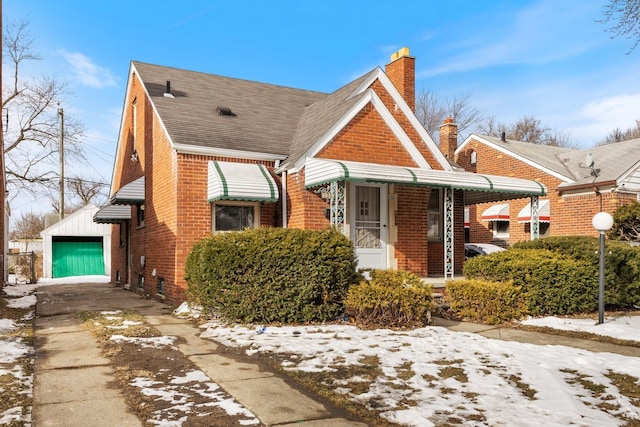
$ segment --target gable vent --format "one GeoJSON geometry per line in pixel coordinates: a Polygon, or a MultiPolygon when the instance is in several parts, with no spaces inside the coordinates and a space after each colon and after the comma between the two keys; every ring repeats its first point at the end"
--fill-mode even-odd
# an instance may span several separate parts
{"type": "Polygon", "coordinates": [[[218,106],[216,110],[217,111],[219,115],[230,116],[235,116],[236,114],[235,115],[229,107],[218,106]]]}

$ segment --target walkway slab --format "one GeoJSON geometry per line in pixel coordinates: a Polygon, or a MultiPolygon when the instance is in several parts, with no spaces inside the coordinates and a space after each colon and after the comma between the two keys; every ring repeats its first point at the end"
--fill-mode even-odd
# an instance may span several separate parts
{"type": "Polygon", "coordinates": [[[134,415],[127,412],[125,401],[121,398],[111,398],[79,401],[56,404],[39,404],[34,407],[33,416],[33,423],[34,427],[140,427],[144,424],[134,415]]]}
{"type": "Polygon", "coordinates": [[[74,402],[78,401],[107,399],[121,397],[121,395],[117,390],[108,387],[108,383],[113,380],[113,371],[110,367],[102,366],[75,369],[57,369],[53,370],[39,371],[34,380],[34,386],[38,391],[38,399],[40,403],[45,404],[74,402]]]}
{"type": "Polygon", "coordinates": [[[64,333],[47,335],[37,340],[36,349],[37,358],[36,363],[36,369],[41,370],[84,367],[89,366],[107,365],[111,362],[102,355],[95,341],[88,332],[70,332],[64,333]]]}

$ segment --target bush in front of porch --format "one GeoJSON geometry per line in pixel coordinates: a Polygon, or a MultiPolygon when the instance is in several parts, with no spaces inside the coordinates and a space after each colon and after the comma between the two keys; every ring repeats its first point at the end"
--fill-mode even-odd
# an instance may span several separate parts
{"type": "Polygon", "coordinates": [[[416,275],[408,272],[393,270],[373,270],[370,274],[370,280],[364,280],[350,288],[345,299],[345,311],[355,322],[359,326],[367,328],[412,327],[418,327],[430,324],[433,302],[433,290],[431,285],[425,283],[416,275]]]}
{"type": "Polygon", "coordinates": [[[187,259],[185,270],[188,300],[211,310],[217,310],[226,320],[250,323],[295,323],[333,320],[343,314],[343,301],[350,285],[358,282],[361,277],[356,271],[356,260],[352,242],[338,231],[331,229],[319,231],[265,227],[209,236],[196,243],[187,259]]]}

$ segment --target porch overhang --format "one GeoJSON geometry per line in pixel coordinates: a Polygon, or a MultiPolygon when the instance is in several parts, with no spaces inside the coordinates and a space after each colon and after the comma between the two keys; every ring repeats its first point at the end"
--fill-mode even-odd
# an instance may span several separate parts
{"type": "Polygon", "coordinates": [[[143,176],[123,186],[117,191],[113,195],[110,199],[110,203],[113,205],[132,205],[142,203],[145,201],[145,177],[143,176]]]}
{"type": "Polygon", "coordinates": [[[113,205],[109,204],[101,208],[94,214],[93,218],[93,222],[101,224],[110,224],[121,223],[126,221],[131,220],[131,207],[128,205],[113,205]]]}
{"type": "Polygon", "coordinates": [[[547,193],[546,188],[543,184],[532,180],[455,171],[447,171],[347,161],[312,158],[307,158],[305,165],[305,187],[310,188],[320,186],[331,182],[346,181],[377,183],[389,183],[440,188],[447,188],[465,191],[465,204],[473,204],[535,196],[543,196],[547,193]]]}
{"type": "MultiPolygon", "coordinates": [[[[544,222],[549,223],[551,219],[550,216],[550,211],[549,200],[545,199],[539,201],[538,214],[538,218],[539,222],[544,222]]],[[[531,222],[531,203],[529,203],[520,211],[517,218],[519,223],[527,223],[531,222]]]]}
{"type": "Polygon", "coordinates": [[[209,161],[208,166],[208,190],[207,197],[209,202],[221,200],[276,202],[279,198],[278,189],[275,181],[265,166],[261,164],[255,164],[215,161],[209,161]]]}

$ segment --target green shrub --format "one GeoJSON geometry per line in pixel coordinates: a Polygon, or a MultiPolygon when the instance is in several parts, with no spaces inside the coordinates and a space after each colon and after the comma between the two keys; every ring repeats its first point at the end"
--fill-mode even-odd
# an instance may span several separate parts
{"type": "MultiPolygon", "coordinates": [[[[633,305],[640,305],[640,247],[633,247],[621,242],[606,240],[605,245],[605,303],[610,306],[621,307],[629,307],[633,305]]],[[[599,278],[599,243],[598,238],[585,236],[559,236],[518,243],[512,247],[518,249],[546,249],[586,263],[590,265],[589,273],[599,278]]]]}
{"type": "Polygon", "coordinates": [[[185,272],[188,299],[208,309],[216,309],[227,319],[232,321],[269,323],[276,322],[290,323],[296,322],[323,321],[333,319],[343,313],[343,301],[349,286],[357,282],[360,276],[355,272],[356,260],[352,243],[344,235],[334,230],[315,231],[274,228],[260,228],[230,233],[223,233],[205,238],[195,244],[186,261],[185,272]]]}
{"type": "Polygon", "coordinates": [[[527,300],[521,286],[515,286],[510,282],[498,282],[479,280],[458,280],[447,282],[447,301],[452,309],[460,316],[479,323],[498,324],[522,318],[527,315],[527,300]]]}
{"type": "Polygon", "coordinates": [[[511,282],[517,286],[521,286],[527,297],[527,309],[531,315],[568,315],[578,313],[597,311],[598,276],[592,263],[545,249],[528,249],[516,248],[509,250],[467,260],[463,269],[465,277],[469,279],[479,279],[496,282],[511,282]]]}
{"type": "Polygon", "coordinates": [[[349,289],[345,302],[346,313],[354,319],[356,323],[364,327],[407,327],[422,326],[430,323],[430,311],[432,306],[433,294],[432,286],[422,282],[419,277],[411,273],[394,270],[373,270],[369,281],[362,281],[349,289]]]}

